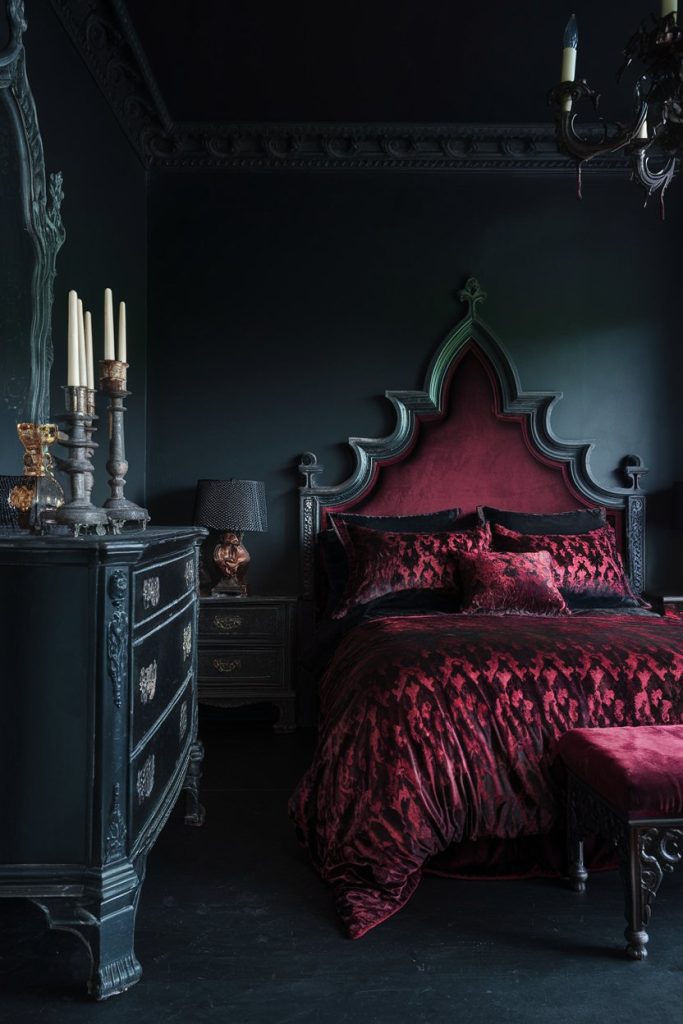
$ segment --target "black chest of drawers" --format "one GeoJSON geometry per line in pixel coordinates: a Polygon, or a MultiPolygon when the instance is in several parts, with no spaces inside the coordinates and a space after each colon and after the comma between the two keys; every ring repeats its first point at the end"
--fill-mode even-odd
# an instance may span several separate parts
{"type": "Polygon", "coordinates": [[[51,927],[73,930],[86,943],[92,958],[90,993],[101,999],[122,991],[138,980],[142,971],[133,950],[135,915],[148,853],[181,790],[196,746],[197,713],[196,654],[197,620],[197,549],[203,530],[167,528],[107,537],[55,538],[0,534],[0,625],[3,714],[0,718],[1,795],[0,896],[27,896],[45,911],[51,927]]]}
{"type": "Polygon", "coordinates": [[[206,597],[200,598],[199,629],[199,701],[221,707],[231,707],[266,702],[274,704],[280,712],[275,726],[275,731],[289,731],[295,727],[295,694],[292,683],[293,635],[297,599],[293,597],[248,597],[240,598],[206,597]]]}

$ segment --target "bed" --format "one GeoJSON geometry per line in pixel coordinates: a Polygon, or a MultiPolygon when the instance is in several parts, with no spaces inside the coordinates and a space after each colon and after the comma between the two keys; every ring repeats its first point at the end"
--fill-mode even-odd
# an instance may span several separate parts
{"type": "Polygon", "coordinates": [[[646,501],[639,482],[646,468],[635,454],[623,459],[624,488],[609,489],[594,481],[590,469],[590,444],[561,441],[552,431],[551,411],[560,393],[524,393],[508,355],[479,313],[485,294],[472,278],[460,294],[468,311],[435,352],[422,391],[386,392],[396,411],[395,431],[381,439],[350,438],[356,465],[349,479],[333,487],[318,483],[322,468],[311,452],[301,459],[302,649],[318,681],[319,737],[314,760],[290,800],[290,814],[318,872],[333,886],[336,908],[351,938],[358,938],[406,905],[425,871],[462,877],[552,874],[562,870],[561,785],[553,759],[554,742],[564,731],[577,726],[664,724],[682,722],[683,628],[679,620],[655,615],[644,605],[646,501]]]}

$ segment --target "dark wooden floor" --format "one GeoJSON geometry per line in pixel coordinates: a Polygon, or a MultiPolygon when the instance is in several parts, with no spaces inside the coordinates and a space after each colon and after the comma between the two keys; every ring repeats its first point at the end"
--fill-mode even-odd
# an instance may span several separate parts
{"type": "Polygon", "coordinates": [[[544,880],[470,883],[426,877],[408,908],[361,940],[349,942],[337,927],[329,892],[312,872],[296,844],[286,812],[286,799],[311,752],[307,735],[274,736],[263,726],[211,723],[202,727],[207,750],[204,796],[208,823],[200,830],[186,829],[175,812],[151,855],[139,913],[136,948],[144,972],[142,982],[127,993],[102,1005],[86,1001],[81,985],[86,969],[85,954],[76,937],[46,931],[40,912],[22,900],[0,901],[0,1020],[3,1024],[107,1021],[146,1024],[314,1024],[392,1024],[501,1022],[579,1024],[612,1019],[624,1024],[679,1024],[683,989],[683,870],[665,879],[653,913],[649,961],[638,965],[622,959],[622,898],[617,874],[593,876],[585,899],[568,892],[559,882],[544,880]]]}

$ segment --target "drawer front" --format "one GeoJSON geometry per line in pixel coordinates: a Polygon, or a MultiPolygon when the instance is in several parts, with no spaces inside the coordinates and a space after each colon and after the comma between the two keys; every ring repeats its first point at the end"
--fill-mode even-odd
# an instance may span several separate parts
{"type": "Polygon", "coordinates": [[[284,642],[286,625],[286,607],[275,604],[240,604],[239,599],[229,603],[222,603],[213,605],[210,601],[202,602],[200,608],[200,635],[203,641],[214,643],[221,638],[237,641],[280,643],[284,642]]]}
{"type": "Polygon", "coordinates": [[[193,669],[193,652],[195,641],[195,598],[191,600],[170,618],[134,642],[131,679],[133,719],[131,748],[135,747],[159,718],[193,669]]]}
{"type": "Polygon", "coordinates": [[[134,625],[138,625],[153,617],[186,594],[195,591],[197,579],[195,550],[191,549],[174,559],[148,567],[134,574],[134,625]]]}
{"type": "Polygon", "coordinates": [[[130,802],[133,843],[158,809],[166,794],[179,763],[185,755],[192,740],[193,728],[193,691],[190,683],[159,728],[131,761],[130,772],[130,802]]]}
{"type": "Polygon", "coordinates": [[[240,688],[247,686],[256,690],[266,690],[282,689],[284,685],[284,651],[276,648],[259,650],[237,647],[225,647],[201,651],[199,655],[199,678],[203,682],[219,683],[228,687],[232,685],[240,688]]]}

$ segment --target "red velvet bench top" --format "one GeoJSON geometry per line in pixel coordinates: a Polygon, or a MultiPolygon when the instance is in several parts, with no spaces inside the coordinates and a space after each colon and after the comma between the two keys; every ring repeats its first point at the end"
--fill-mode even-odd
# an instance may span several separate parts
{"type": "Polygon", "coordinates": [[[561,736],[557,745],[557,754],[568,768],[582,781],[626,816],[632,818],[683,818],[683,725],[630,727],[577,728],[561,736]]]}

